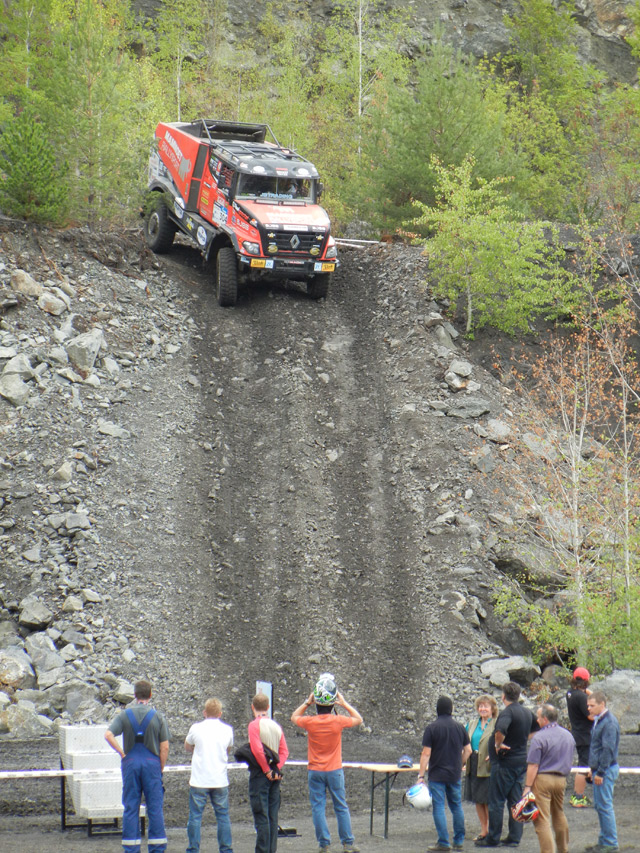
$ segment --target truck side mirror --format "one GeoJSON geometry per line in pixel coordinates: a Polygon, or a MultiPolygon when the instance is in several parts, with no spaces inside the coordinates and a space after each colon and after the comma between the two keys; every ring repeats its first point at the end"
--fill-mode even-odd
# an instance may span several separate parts
{"type": "Polygon", "coordinates": [[[316,185],[316,195],[319,200],[322,195],[324,190],[324,186],[323,182],[319,181],[318,181],[316,185]]]}

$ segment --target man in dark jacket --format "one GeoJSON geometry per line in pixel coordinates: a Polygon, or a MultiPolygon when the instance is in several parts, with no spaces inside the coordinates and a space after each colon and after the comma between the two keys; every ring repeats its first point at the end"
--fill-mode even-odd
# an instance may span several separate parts
{"type": "MultiPolygon", "coordinates": [[[[575,741],[578,759],[578,767],[589,767],[589,752],[593,722],[589,715],[587,704],[587,698],[591,692],[588,688],[590,676],[589,671],[583,667],[577,667],[573,672],[571,686],[566,695],[567,703],[567,710],[571,726],[571,732],[575,741]]],[[[585,794],[587,775],[578,773],[575,777],[574,786],[574,793],[569,801],[573,808],[581,808],[590,806],[589,801],[585,794]]]]}
{"type": "Polygon", "coordinates": [[[619,722],[607,707],[606,695],[600,691],[594,691],[587,699],[588,710],[594,721],[589,757],[590,775],[593,785],[594,807],[598,815],[600,830],[598,844],[587,849],[596,853],[615,853],[619,850],[615,815],[613,807],[613,793],[615,782],[619,774],[618,755],[620,736],[619,722]]]}
{"type": "Polygon", "coordinates": [[[514,820],[511,814],[511,808],[522,798],[522,790],[527,764],[527,744],[530,735],[539,729],[535,716],[529,709],[519,704],[520,686],[514,682],[508,682],[503,685],[503,703],[505,707],[497,717],[493,742],[490,742],[489,752],[491,768],[489,790],[489,831],[486,836],[475,841],[477,847],[518,847],[522,836],[523,824],[514,820]],[[501,839],[505,802],[508,808],[509,822],[508,836],[501,839]]]}
{"type": "Polygon", "coordinates": [[[442,696],[436,701],[437,720],[426,727],[423,735],[418,782],[423,782],[426,770],[428,769],[428,786],[433,806],[433,818],[438,836],[437,843],[428,847],[428,851],[441,851],[462,850],[465,836],[464,814],[461,803],[461,776],[462,768],[471,753],[471,748],[468,733],[462,725],[452,719],[453,702],[448,696],[442,696]],[[445,798],[453,817],[453,846],[449,845],[449,836],[445,812],[445,798]]]}
{"type": "Polygon", "coordinates": [[[256,832],[256,840],[255,853],[275,853],[277,848],[278,830],[278,816],[280,804],[280,794],[281,772],[288,756],[288,748],[282,729],[279,724],[269,717],[269,699],[265,694],[259,693],[252,699],[252,710],[254,717],[248,728],[250,749],[257,766],[250,763],[249,796],[256,832]],[[274,754],[278,756],[276,767],[272,766],[269,757],[274,754]]]}

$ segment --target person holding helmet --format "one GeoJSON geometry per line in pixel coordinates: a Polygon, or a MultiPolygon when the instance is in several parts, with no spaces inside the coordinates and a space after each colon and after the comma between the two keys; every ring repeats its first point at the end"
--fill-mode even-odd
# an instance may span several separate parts
{"type": "Polygon", "coordinates": [[[347,702],[337,688],[334,676],[325,672],[319,679],[312,693],[293,713],[291,719],[293,723],[308,733],[308,785],[312,816],[320,853],[330,853],[330,834],[325,812],[327,789],[331,796],[338,825],[338,832],[344,853],[360,853],[354,842],[349,809],[346,800],[341,748],[343,729],[360,725],[364,721],[356,709],[347,702]],[[312,705],[316,705],[317,715],[307,716],[306,712],[312,705]],[[342,707],[348,715],[336,713],[336,707],[342,707]]]}
{"type": "MultiPolygon", "coordinates": [[[[571,727],[571,732],[575,741],[578,758],[578,767],[589,767],[589,753],[593,723],[589,715],[587,705],[587,699],[591,692],[588,688],[590,677],[589,671],[583,667],[577,667],[573,672],[570,689],[566,693],[567,709],[571,727]]],[[[570,805],[575,808],[583,808],[591,805],[585,793],[587,778],[587,774],[576,774],[574,784],[574,792],[570,800],[570,805]]]]}
{"type": "Polygon", "coordinates": [[[422,741],[423,748],[420,759],[418,783],[424,782],[425,774],[428,768],[428,786],[433,808],[433,819],[438,837],[437,842],[426,849],[429,851],[439,851],[462,850],[465,837],[465,825],[464,814],[461,803],[461,780],[462,768],[472,752],[467,730],[452,718],[453,702],[449,696],[439,696],[436,705],[437,719],[425,728],[422,741]],[[445,799],[453,816],[453,844],[449,845],[449,836],[445,811],[445,799]]]}
{"type": "Polygon", "coordinates": [[[575,742],[573,737],[569,731],[558,725],[558,710],[553,705],[545,704],[537,708],[536,717],[540,730],[532,737],[528,754],[524,794],[533,792],[539,813],[534,823],[541,853],[568,853],[569,829],[563,806],[567,778],[571,770],[575,742]],[[551,830],[552,826],[555,837],[555,847],[551,830]]]}

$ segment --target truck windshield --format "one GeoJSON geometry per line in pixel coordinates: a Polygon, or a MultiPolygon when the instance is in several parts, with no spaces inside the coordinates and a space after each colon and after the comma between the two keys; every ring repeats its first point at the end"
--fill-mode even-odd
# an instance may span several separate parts
{"type": "Polygon", "coordinates": [[[279,177],[250,174],[240,174],[238,180],[238,186],[235,194],[236,198],[269,198],[283,200],[295,199],[309,201],[313,201],[314,182],[308,179],[279,177]]]}

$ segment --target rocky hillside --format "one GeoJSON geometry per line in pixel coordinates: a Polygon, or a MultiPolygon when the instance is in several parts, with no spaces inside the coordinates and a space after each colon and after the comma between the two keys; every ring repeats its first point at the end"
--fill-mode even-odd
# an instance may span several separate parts
{"type": "Polygon", "coordinates": [[[220,309],[211,294],[211,277],[194,249],[180,244],[161,261],[148,253],[137,230],[109,236],[84,229],[56,232],[2,219],[0,229],[0,728],[14,737],[53,733],[59,721],[105,719],[131,697],[131,681],[150,677],[175,732],[184,732],[209,694],[219,695],[231,723],[245,721],[256,678],[273,681],[278,714],[285,720],[322,670],[334,671],[347,697],[364,712],[367,731],[391,744],[415,741],[440,691],[450,692],[465,713],[476,693],[513,675],[526,684],[536,676],[535,666],[505,657],[524,650],[522,637],[492,616],[492,590],[505,578],[496,568],[498,545],[503,569],[519,546],[523,508],[513,499],[509,466],[540,463],[520,419],[518,395],[483,366],[493,361],[477,342],[472,354],[425,289],[425,258],[414,248],[344,249],[329,299],[316,304],[294,289],[244,291],[236,309],[220,309]]]}
{"type": "MultiPolygon", "coordinates": [[[[486,55],[492,57],[507,51],[509,47],[509,38],[504,22],[504,14],[513,14],[519,5],[513,0],[403,0],[391,0],[383,6],[388,9],[400,9],[408,15],[409,25],[406,29],[406,49],[410,52],[431,41],[437,28],[442,28],[446,37],[462,51],[479,59],[486,55]]],[[[633,58],[625,38],[631,30],[631,24],[627,14],[628,0],[574,0],[574,19],[580,27],[579,51],[582,58],[604,71],[611,79],[634,84],[637,79],[638,63],[633,58]]],[[[226,37],[230,45],[240,46],[249,26],[253,28],[255,20],[260,18],[266,8],[262,2],[249,2],[241,5],[229,3],[227,9],[229,24],[226,37]]],[[[330,0],[318,0],[312,4],[314,20],[329,19],[336,4],[330,0]]],[[[154,18],[161,0],[133,0],[133,7],[144,16],[154,18]]],[[[289,20],[295,22],[296,8],[302,13],[309,13],[309,0],[292,0],[286,7],[289,20]]]]}

